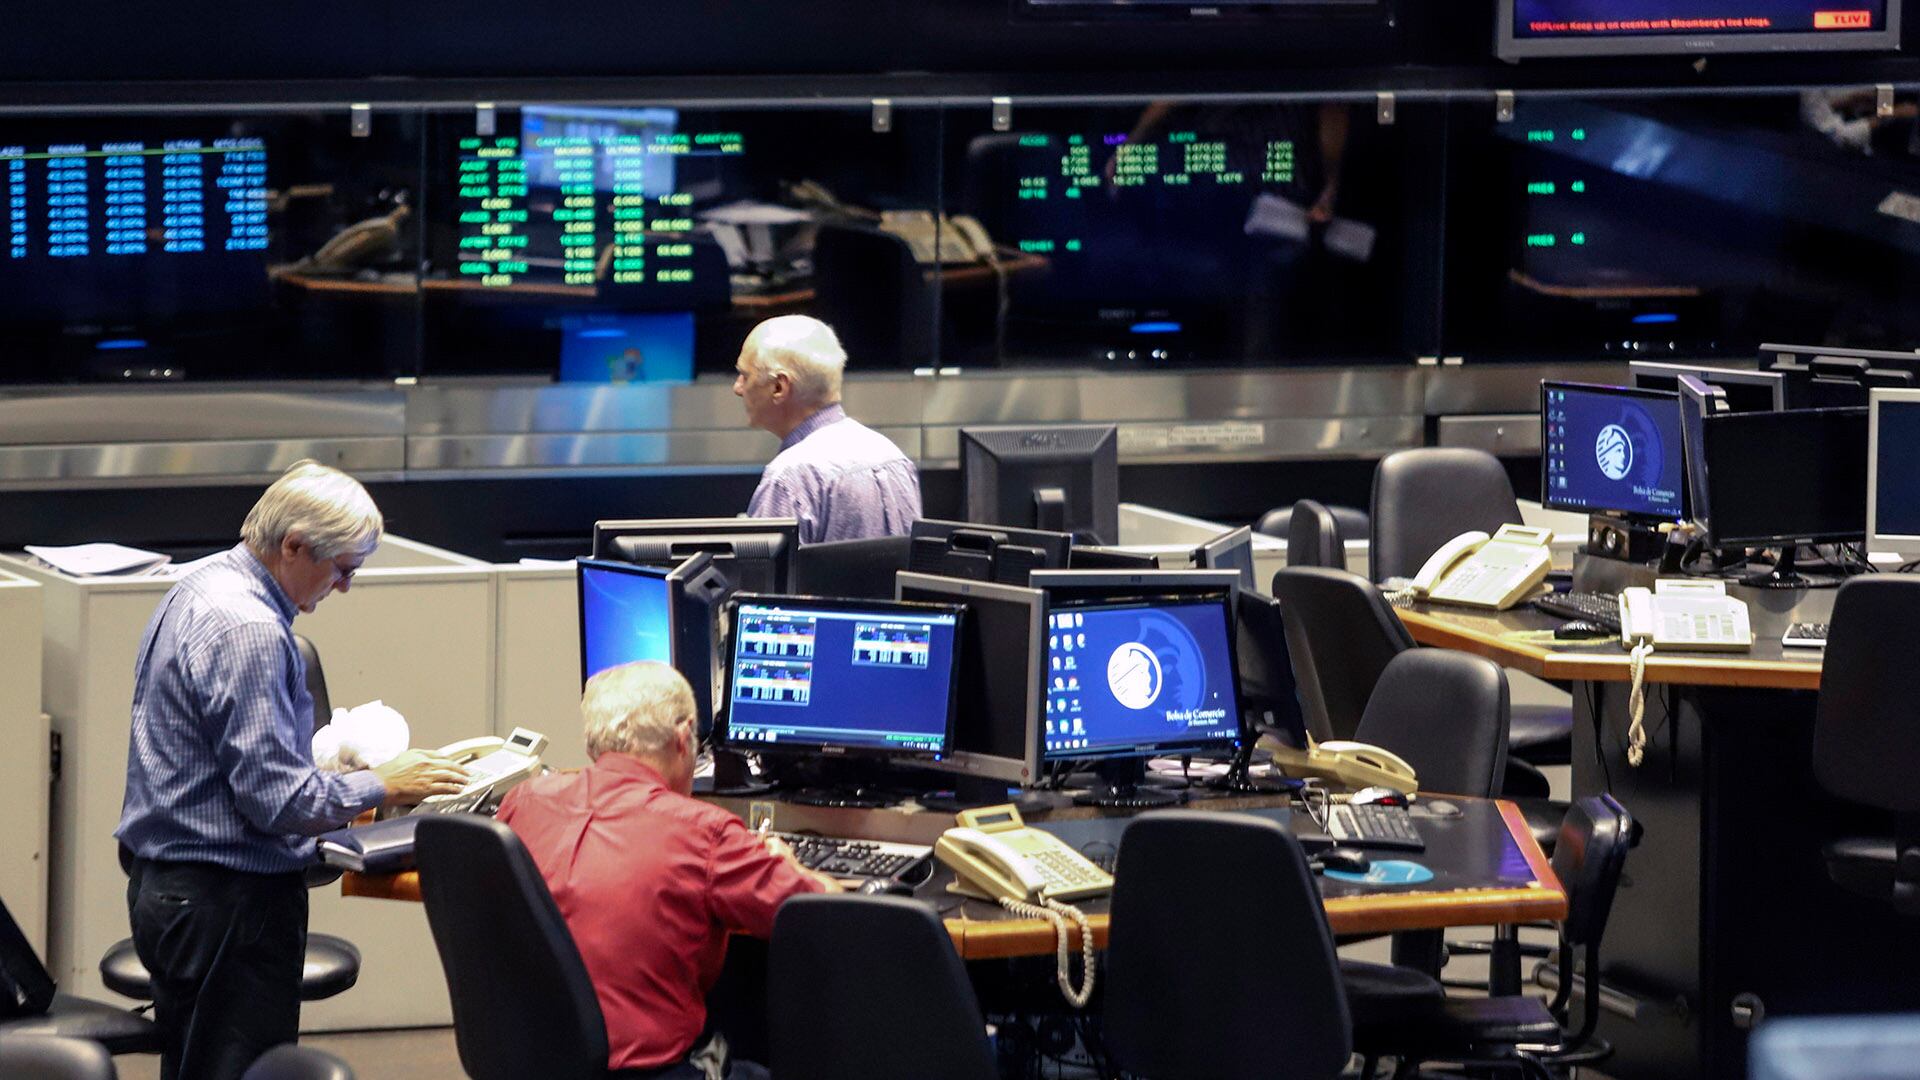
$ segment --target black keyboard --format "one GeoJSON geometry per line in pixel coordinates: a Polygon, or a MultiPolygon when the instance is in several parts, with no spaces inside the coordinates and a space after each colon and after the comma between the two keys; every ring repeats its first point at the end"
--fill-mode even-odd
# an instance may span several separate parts
{"type": "Polygon", "coordinates": [[[1426,845],[1413,823],[1410,810],[1405,807],[1370,804],[1361,805],[1341,804],[1329,808],[1327,833],[1342,844],[1409,851],[1424,851],[1426,845]]]}
{"type": "Polygon", "coordinates": [[[798,834],[777,834],[791,847],[801,864],[810,870],[836,877],[857,878],[882,878],[899,882],[918,877],[918,870],[929,863],[932,849],[927,846],[798,834]]]}
{"type": "Polygon", "coordinates": [[[1792,622],[1782,638],[1783,646],[1825,648],[1830,624],[1815,622],[1792,622]]]}
{"type": "Polygon", "coordinates": [[[1618,597],[1614,594],[1585,592],[1568,592],[1546,595],[1531,602],[1535,609],[1563,619],[1589,621],[1616,632],[1620,629],[1618,597]]]}

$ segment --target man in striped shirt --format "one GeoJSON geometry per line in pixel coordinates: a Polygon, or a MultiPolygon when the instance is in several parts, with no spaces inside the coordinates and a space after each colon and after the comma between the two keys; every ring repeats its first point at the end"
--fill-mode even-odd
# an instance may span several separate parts
{"type": "Polygon", "coordinates": [[[163,1032],[162,1077],[210,1080],[238,1077],[262,1052],[297,1035],[307,916],[303,870],[314,862],[316,835],[341,826],[368,809],[461,790],[466,773],[449,760],[413,749],[379,768],[341,775],[317,771],[312,760],[313,705],[290,625],[335,591],[347,592],[354,574],[380,541],[384,521],[365,489],[345,472],[301,461],[270,486],[244,520],[241,543],[185,577],[161,600],[138,649],[123,815],[116,833],[129,869],[128,901],[136,951],[151,975],[157,1018],[163,1032]]]}

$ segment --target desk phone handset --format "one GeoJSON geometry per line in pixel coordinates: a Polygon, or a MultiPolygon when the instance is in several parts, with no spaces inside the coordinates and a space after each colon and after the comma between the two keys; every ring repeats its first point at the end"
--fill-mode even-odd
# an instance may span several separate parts
{"type": "Polygon", "coordinates": [[[1270,738],[1263,738],[1259,745],[1271,752],[1273,768],[1294,779],[1321,778],[1342,789],[1355,790],[1370,787],[1385,787],[1407,792],[1418,791],[1417,773],[1404,759],[1381,747],[1355,741],[1333,740],[1315,743],[1309,735],[1307,748],[1303,750],[1281,744],[1270,738]]]}
{"type": "Polygon", "coordinates": [[[1113,888],[1113,878],[1061,839],[1044,831],[1026,826],[1014,805],[1001,805],[964,811],[957,815],[958,827],[948,830],[935,844],[935,856],[956,872],[950,892],[994,901],[1017,914],[1050,921],[1056,929],[1057,982],[1064,997],[1076,1008],[1084,1007],[1092,992],[1095,966],[1093,936],[1086,915],[1062,901],[1103,895],[1113,888]],[[1068,919],[1079,926],[1084,964],[1081,987],[1074,988],[1070,979],[1068,919]]]}
{"type": "Polygon", "coordinates": [[[482,736],[459,741],[439,748],[436,752],[452,759],[469,771],[469,783],[460,793],[427,797],[415,812],[491,812],[510,788],[537,773],[541,765],[540,756],[548,746],[549,738],[537,732],[516,727],[508,737],[482,736]]]}
{"type": "Polygon", "coordinates": [[[1630,765],[1637,766],[1643,762],[1646,739],[1644,727],[1645,661],[1655,649],[1714,651],[1747,651],[1753,644],[1747,604],[1726,595],[1725,582],[1709,580],[1695,581],[1658,580],[1655,591],[1629,587],[1619,597],[1622,644],[1631,650],[1630,718],[1627,755],[1630,765]]]}
{"type": "Polygon", "coordinates": [[[1477,531],[1466,532],[1447,542],[1430,557],[1401,594],[1434,602],[1494,610],[1509,609],[1533,592],[1544,580],[1550,568],[1552,530],[1513,524],[1503,525],[1493,536],[1477,531]]]}

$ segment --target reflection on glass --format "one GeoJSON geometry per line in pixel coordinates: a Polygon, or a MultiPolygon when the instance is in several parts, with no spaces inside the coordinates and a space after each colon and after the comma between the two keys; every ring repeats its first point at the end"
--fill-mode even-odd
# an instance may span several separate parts
{"type": "Polygon", "coordinates": [[[407,115],[386,118],[380,138],[351,139],[345,115],[208,115],[14,118],[0,120],[0,195],[6,206],[0,256],[0,379],[8,382],[155,379],[249,379],[376,376],[411,373],[414,325],[410,206],[418,181],[406,164],[417,154],[418,125],[407,115]]]}
{"type": "Polygon", "coordinates": [[[947,336],[958,363],[1133,364],[1144,367],[1390,358],[1405,354],[1401,337],[1401,147],[1391,130],[1355,121],[1353,105],[1304,102],[1205,104],[1155,102],[1142,107],[1022,107],[1014,133],[984,132],[958,115],[949,117],[949,189],[959,200],[951,231],[993,238],[992,285],[973,296],[948,294],[947,336]]]}
{"type": "Polygon", "coordinates": [[[1513,123],[1497,124],[1479,108],[1457,112],[1450,158],[1446,348],[1472,356],[1541,359],[1718,355],[1752,357],[1762,341],[1909,349],[1920,344],[1920,309],[1911,304],[1920,276],[1920,152],[1913,99],[1902,98],[1891,117],[1876,117],[1871,93],[1846,90],[1748,97],[1522,101],[1513,123]]]}
{"type": "Polygon", "coordinates": [[[572,382],[682,382],[699,372],[729,372],[748,328],[768,316],[803,312],[819,316],[837,327],[858,371],[931,364],[935,264],[915,256],[921,232],[931,253],[938,119],[932,111],[897,116],[894,132],[876,135],[866,109],[704,109],[536,105],[500,114],[496,134],[476,134],[471,115],[435,117],[428,152],[436,211],[428,225],[425,369],[431,374],[490,372],[554,375],[572,382]]]}

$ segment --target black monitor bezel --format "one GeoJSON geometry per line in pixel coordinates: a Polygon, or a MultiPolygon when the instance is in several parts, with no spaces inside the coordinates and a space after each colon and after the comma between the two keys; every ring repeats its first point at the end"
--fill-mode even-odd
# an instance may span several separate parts
{"type": "MultiPolygon", "coordinates": [[[[792,518],[671,518],[666,519],[603,519],[595,521],[592,534],[591,558],[621,561],[608,553],[612,541],[629,536],[683,538],[690,542],[761,534],[782,537],[785,547],[775,564],[777,592],[793,586],[793,556],[799,545],[799,522],[792,518]]],[[[698,551],[672,552],[667,559],[646,563],[652,565],[678,564],[698,551]]],[[[728,570],[723,561],[716,559],[723,574],[728,570]]]]}
{"type": "Polygon", "coordinates": [[[966,613],[963,605],[899,600],[847,599],[794,594],[734,593],[726,608],[727,646],[721,696],[726,705],[714,727],[715,746],[734,752],[789,756],[815,755],[839,759],[858,759],[927,765],[939,762],[949,753],[953,742],[961,672],[961,621],[966,613]],[[738,646],[740,613],[743,606],[773,603],[799,607],[859,613],[891,611],[911,615],[948,614],[954,616],[954,644],[951,653],[945,721],[939,750],[847,746],[816,741],[736,741],[732,736],[733,693],[738,646]]]}
{"type": "MultiPolygon", "coordinates": [[[[1032,525],[977,520],[997,511],[988,509],[979,469],[1020,466],[1018,451],[997,450],[986,440],[995,436],[1043,437],[1065,433],[1092,433],[1100,436],[1081,454],[1076,454],[1068,464],[1075,467],[1083,465],[1088,470],[1092,519],[1085,531],[1101,543],[1117,543],[1119,490],[1118,467],[1118,426],[1114,424],[1039,424],[1031,425],[969,425],[958,430],[962,500],[966,514],[978,524],[1045,532],[1032,525]],[[1113,481],[1110,501],[1100,489],[1109,473],[1113,481]],[[1108,502],[1112,504],[1112,520],[1108,521],[1108,502]]],[[[1074,534],[1071,519],[1063,532],[1074,534]]],[[[994,487],[996,505],[1000,493],[998,483],[994,487]]]]}
{"type": "MultiPolygon", "coordinates": [[[[1841,531],[1778,533],[1728,536],[1710,521],[1708,527],[1710,542],[1717,547],[1764,547],[1782,545],[1865,542],[1867,523],[1864,513],[1866,494],[1864,487],[1866,477],[1864,470],[1858,479],[1863,486],[1863,513],[1861,528],[1841,531]]],[[[1810,414],[1857,414],[1869,431],[1863,433],[1862,454],[1869,453],[1866,436],[1870,435],[1870,414],[1867,405],[1836,408],[1788,410],[1769,413],[1745,413],[1731,412],[1706,415],[1703,426],[1703,442],[1712,443],[1711,433],[1716,426],[1763,423],[1779,423],[1781,417],[1810,414]]],[[[1713,481],[1712,461],[1709,455],[1707,459],[1710,492],[1713,481]]],[[[1715,514],[1718,521],[1725,522],[1725,514],[1715,514]]],[[[1871,457],[1866,462],[1871,467],[1871,457]]]]}
{"type": "Polygon", "coordinates": [[[1586,393],[1594,392],[1607,396],[1665,400],[1673,405],[1677,414],[1679,406],[1679,391],[1665,391],[1631,387],[1556,380],[1540,380],[1539,427],[1540,445],[1539,476],[1542,507],[1572,513],[1602,514],[1630,521],[1662,523],[1689,520],[1690,507],[1686,481],[1686,463],[1683,449],[1681,456],[1680,510],[1672,516],[1617,507],[1583,506],[1573,505],[1553,499],[1547,473],[1549,457],[1547,394],[1554,389],[1586,393]]]}
{"type": "Polygon", "coordinates": [[[1901,46],[1901,0],[1886,0],[1885,25],[1878,31],[1799,31],[1772,33],[1623,34],[1557,38],[1525,38],[1515,33],[1516,0],[1499,0],[1495,14],[1495,53],[1499,59],[1510,62],[1525,59],[1660,55],[1699,56],[1742,53],[1870,52],[1897,52],[1901,46]]]}
{"type": "Polygon", "coordinates": [[[1023,786],[1035,785],[1042,776],[1042,758],[1041,681],[1046,663],[1045,630],[1048,601],[1043,589],[902,571],[896,575],[896,598],[910,588],[941,596],[953,596],[964,608],[973,597],[1019,605],[1026,610],[1028,629],[1026,651],[1029,673],[1025,688],[1023,718],[1024,757],[1018,759],[950,746],[948,754],[930,767],[950,773],[999,780],[1023,786]]]}

